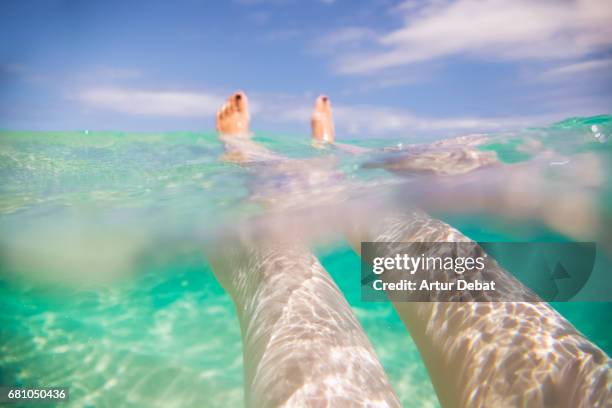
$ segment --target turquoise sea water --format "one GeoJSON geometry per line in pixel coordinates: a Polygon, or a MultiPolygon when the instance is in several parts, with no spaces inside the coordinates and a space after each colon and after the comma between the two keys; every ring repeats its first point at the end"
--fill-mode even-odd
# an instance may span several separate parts
{"type": "MultiPolygon", "coordinates": [[[[243,406],[241,334],[231,300],[216,281],[203,255],[203,248],[226,226],[261,211],[257,204],[249,201],[249,170],[217,160],[224,150],[214,134],[196,133],[147,134],[64,132],[31,133],[1,132],[0,145],[0,384],[28,386],[70,386],[70,406],[223,407],[243,406]]],[[[574,118],[546,127],[490,136],[478,149],[493,152],[506,165],[537,162],[543,151],[557,161],[598,163],[597,169],[566,180],[568,186],[589,192],[588,210],[596,213],[599,227],[589,231],[560,228],[556,219],[551,220],[541,212],[509,217],[484,211],[455,211],[452,203],[426,209],[451,224],[473,239],[495,241],[549,241],[591,239],[605,245],[609,240],[612,199],[610,183],[612,116],[574,118]]],[[[340,237],[315,249],[316,254],[346,296],[371,341],[403,405],[409,407],[438,406],[437,399],[416,348],[390,304],[364,302],[360,299],[359,258],[340,237]]],[[[256,139],[277,153],[296,158],[337,156],[337,165],[350,180],[388,181],[402,176],[378,168],[367,169],[360,165],[373,158],[311,148],[307,137],[256,135],[256,139]]],[[[577,328],[610,355],[612,351],[612,303],[570,302],[554,304],[577,328]]],[[[353,143],[375,148],[416,142],[409,137],[353,143]]],[[[479,175],[488,187],[490,173],[479,175]]],[[[609,274],[605,266],[594,273],[609,274]]],[[[491,186],[490,195],[500,191],[491,186]]]]}

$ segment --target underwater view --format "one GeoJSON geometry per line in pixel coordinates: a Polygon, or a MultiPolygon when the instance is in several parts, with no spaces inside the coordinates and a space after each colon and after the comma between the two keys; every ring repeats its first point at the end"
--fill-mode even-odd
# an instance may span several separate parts
{"type": "MultiPolygon", "coordinates": [[[[419,351],[390,302],[368,302],[361,298],[360,260],[343,231],[357,217],[380,218],[377,196],[391,193],[394,207],[417,207],[453,226],[472,240],[499,242],[597,242],[597,259],[588,286],[604,300],[612,291],[610,272],[612,217],[612,115],[568,119],[546,127],[473,135],[441,142],[422,141],[415,137],[341,141],[355,148],[313,147],[309,137],[256,132],[252,140],[276,156],[334,170],[333,190],[328,179],[295,186],[295,173],[265,170],[267,164],[240,165],[223,159],[224,145],[214,133],[32,132],[0,132],[0,383],[21,386],[69,386],[71,399],[64,405],[79,407],[145,406],[150,407],[239,407],[244,405],[242,338],[234,303],[218,282],[207,261],[207,250],[230,230],[271,212],[262,191],[271,190],[267,197],[286,192],[266,227],[282,229],[282,234],[307,236],[317,258],[339,287],[366,334],[402,407],[434,407],[440,404],[419,351]],[[316,200],[322,189],[329,200],[316,200]],[[349,210],[356,200],[361,209],[349,210]]],[[[551,305],[608,356],[612,351],[612,303],[577,298],[551,305]]]]}

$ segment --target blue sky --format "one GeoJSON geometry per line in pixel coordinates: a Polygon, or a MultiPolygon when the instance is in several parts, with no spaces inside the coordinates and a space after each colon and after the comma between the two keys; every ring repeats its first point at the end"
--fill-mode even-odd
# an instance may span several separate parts
{"type": "Polygon", "coordinates": [[[321,92],[331,96],[339,136],[398,136],[419,133],[455,133],[494,130],[544,123],[576,115],[612,113],[612,4],[608,0],[548,1],[513,0],[401,1],[318,0],[136,1],[3,0],[0,7],[0,128],[32,130],[74,130],[78,129],[144,131],[192,130],[205,131],[213,129],[214,113],[227,94],[239,88],[247,92],[252,103],[254,129],[307,135],[309,115],[316,96],[321,92]]]}

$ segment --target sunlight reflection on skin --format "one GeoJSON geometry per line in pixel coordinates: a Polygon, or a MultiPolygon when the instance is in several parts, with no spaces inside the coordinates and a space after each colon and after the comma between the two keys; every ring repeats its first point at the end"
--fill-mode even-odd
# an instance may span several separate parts
{"type": "MultiPolygon", "coordinates": [[[[395,302],[394,307],[417,343],[443,406],[561,406],[574,407],[607,406],[612,403],[611,361],[607,355],[574,329],[572,325],[547,304],[536,302],[452,303],[395,302]],[[462,374],[453,377],[449,372],[462,374]]],[[[399,199],[430,209],[445,211],[491,212],[506,217],[541,219],[550,226],[576,239],[603,239],[594,190],[603,184],[603,164],[592,154],[577,155],[570,160],[545,150],[537,142],[527,145],[538,156],[530,162],[513,165],[502,165],[491,152],[474,149],[487,140],[485,136],[476,135],[433,143],[370,165],[406,175],[429,174],[405,186],[408,190],[399,199]],[[554,163],[564,163],[563,167],[550,169],[554,163]]],[[[470,241],[454,228],[419,211],[390,211],[377,226],[369,223],[353,234],[352,246],[359,253],[361,241],[386,242],[456,242],[470,241]]],[[[517,280],[513,286],[501,287],[505,291],[521,290],[522,286],[517,280]]],[[[506,274],[501,268],[487,271],[502,276],[506,274]]]]}
{"type": "MultiPolygon", "coordinates": [[[[523,302],[491,303],[433,303],[397,302],[393,305],[417,344],[428,369],[442,405],[452,407],[475,406],[605,406],[612,402],[609,358],[579,333],[545,302],[523,302]]],[[[277,282],[284,274],[313,274],[319,276],[323,291],[311,298],[305,293],[296,299],[305,312],[300,318],[311,319],[318,315],[312,302],[323,303],[328,313],[342,316],[347,306],[338,290],[327,283],[328,276],[304,247],[279,244],[287,239],[283,221],[293,219],[293,227],[304,237],[315,237],[324,228],[347,233],[357,253],[360,241],[399,242],[452,242],[469,241],[460,232],[420,211],[399,210],[405,200],[396,201],[397,208],[367,206],[343,207],[352,202],[351,186],[331,167],[309,167],[313,162],[284,160],[280,157],[278,163],[263,167],[260,184],[254,184],[255,196],[263,202],[284,209],[311,208],[310,218],[298,222],[289,211],[284,217],[282,211],[260,225],[252,236],[275,232],[266,250],[255,249],[252,239],[246,239],[241,250],[223,257],[223,262],[213,261],[217,275],[234,299],[239,311],[244,334],[251,330],[262,331],[265,345],[273,335],[266,335],[271,318],[264,311],[266,301],[259,307],[244,301],[254,296],[264,299],[286,296],[278,302],[269,301],[270,306],[292,301],[293,292],[284,283],[260,288],[261,282],[277,282]],[[351,230],[350,220],[364,220],[371,213],[388,214],[377,226],[367,223],[351,230]],[[324,214],[318,219],[312,213],[319,213],[322,207],[324,214]],[[264,327],[252,328],[256,321],[264,327]],[[228,264],[231,258],[237,265],[228,264]],[[241,289],[253,285],[255,289],[241,289]],[[293,264],[290,255],[298,261],[293,264]],[[341,312],[332,308],[341,306],[341,312]]],[[[492,154],[473,149],[482,139],[477,135],[462,141],[467,144],[455,148],[462,140],[436,143],[427,148],[415,149],[388,168],[393,171],[455,175],[480,178],[475,172],[503,167],[492,154]]],[[[252,398],[260,398],[256,387],[268,387],[254,379],[259,368],[248,365],[266,361],[265,370],[275,371],[274,364],[313,364],[309,359],[278,356],[245,363],[245,373],[252,398]]],[[[448,200],[458,192],[451,188],[456,179],[448,178],[446,190],[423,186],[424,203],[440,202],[441,198],[434,194],[446,194],[444,203],[470,206],[469,197],[479,197],[469,188],[455,200],[448,200]]],[[[251,140],[238,149],[245,163],[265,160],[260,147],[251,148],[251,140]]],[[[245,340],[245,362],[250,354],[258,355],[257,337],[246,336],[245,340]]],[[[530,170],[527,166],[519,186],[528,185],[530,170]]],[[[282,389],[272,393],[283,401],[288,390],[282,389]]],[[[506,286],[507,290],[525,290],[516,282],[506,286]]],[[[507,184],[493,191],[504,197],[501,190],[515,178],[508,176],[507,184]]],[[[287,345],[297,342],[294,335],[286,335],[287,345]]],[[[277,326],[279,330],[293,331],[290,320],[287,327],[277,326]]],[[[352,325],[352,314],[346,311],[347,324],[352,325]]],[[[357,343],[364,344],[363,333],[359,331],[357,343]]],[[[297,383],[304,384],[302,377],[288,388],[296,389],[297,383]]],[[[356,391],[341,387],[346,396],[356,391]]],[[[504,270],[496,269],[490,273],[504,274],[504,270]]],[[[505,208],[497,201],[489,205],[505,208]]],[[[374,364],[367,357],[363,364],[374,364]]],[[[382,162],[381,167],[386,167],[390,162],[382,162]]],[[[271,405],[280,400],[267,400],[271,405]]],[[[491,185],[498,185],[491,176],[491,185]]],[[[303,324],[310,327],[307,319],[303,324]]]]}
{"type": "Polygon", "coordinates": [[[247,245],[238,244],[239,240],[232,240],[217,248],[208,257],[217,277],[234,301],[239,318],[243,340],[246,405],[256,407],[301,406],[364,406],[399,407],[399,403],[367,338],[345,299],[329,275],[310,251],[303,245],[260,236],[257,241],[264,245],[252,242],[247,245]]]}
{"type": "MultiPolygon", "coordinates": [[[[234,301],[242,330],[245,380],[245,398],[247,406],[262,407],[293,406],[363,406],[400,407],[399,402],[364,332],[348,304],[328,273],[302,242],[289,242],[285,234],[277,237],[269,232],[265,234],[258,234],[256,240],[235,237],[209,252],[207,256],[219,281],[234,301]]],[[[269,206],[283,206],[283,201],[271,198],[288,186],[292,191],[306,191],[318,183],[318,175],[309,172],[306,178],[287,176],[303,174],[303,165],[290,162],[279,157],[251,141],[243,127],[239,135],[224,134],[221,138],[226,150],[224,160],[242,164],[267,162],[269,167],[253,167],[260,182],[252,189],[260,196],[255,199],[269,206]]],[[[226,125],[225,118],[245,121],[248,114],[246,94],[238,93],[231,96],[218,115],[218,130],[235,129],[239,126],[226,125]]],[[[330,172],[322,171],[324,177],[330,172]]]]}
{"type": "MultiPolygon", "coordinates": [[[[572,325],[547,304],[534,298],[535,302],[474,302],[468,303],[424,302],[394,302],[394,307],[415,341],[429,371],[432,380],[443,407],[487,406],[540,406],[599,407],[608,406],[612,400],[610,371],[612,363],[608,356],[574,329],[572,325]]],[[[353,236],[362,238],[352,241],[353,248],[359,253],[361,240],[376,242],[465,242],[470,241],[454,228],[419,211],[390,214],[376,227],[366,226],[353,236]]],[[[523,290],[521,284],[515,281],[515,286],[501,286],[500,290],[509,291],[523,290]]],[[[502,277],[505,273],[500,267],[486,272],[502,277]]]]}

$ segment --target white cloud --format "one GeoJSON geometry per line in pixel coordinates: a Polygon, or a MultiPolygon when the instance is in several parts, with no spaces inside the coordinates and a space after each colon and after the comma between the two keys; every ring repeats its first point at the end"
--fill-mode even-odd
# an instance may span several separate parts
{"type": "Polygon", "coordinates": [[[417,116],[405,110],[368,106],[337,106],[334,111],[336,121],[348,134],[355,135],[366,134],[375,135],[402,134],[414,132],[422,133],[427,132],[470,132],[475,131],[482,132],[524,127],[536,123],[541,123],[542,118],[498,118],[464,117],[437,118],[417,116]]]}
{"type": "MultiPolygon", "coordinates": [[[[474,117],[435,118],[418,116],[407,110],[382,106],[334,104],[333,109],[336,126],[339,136],[405,136],[412,133],[449,134],[455,132],[473,132],[496,131],[523,127],[550,122],[551,118],[533,117],[490,118],[474,117]]],[[[158,117],[176,117],[213,119],[217,110],[225,102],[225,97],[210,93],[145,90],[114,88],[91,88],[76,94],[73,98],[93,108],[108,110],[130,115],[158,117]]],[[[284,124],[292,124],[306,132],[310,130],[310,119],[314,105],[312,95],[302,97],[272,94],[252,94],[249,99],[253,122],[265,123],[268,130],[284,124]]]]}
{"type": "Polygon", "coordinates": [[[405,7],[396,8],[397,12],[405,12],[405,20],[403,26],[396,30],[378,35],[375,48],[367,52],[346,53],[336,60],[337,71],[353,74],[370,73],[385,69],[452,55],[462,54],[499,59],[529,59],[576,58],[612,45],[612,3],[608,0],[539,1],[523,0],[472,0],[442,1],[434,0],[422,7],[414,6],[408,1],[405,7]]]}
{"type": "Polygon", "coordinates": [[[546,79],[551,79],[560,77],[564,77],[580,75],[584,75],[588,72],[589,73],[602,70],[603,71],[608,72],[612,71],[612,58],[608,58],[604,59],[600,59],[584,61],[576,63],[561,66],[548,70],[541,76],[546,79]]]}
{"type": "Polygon", "coordinates": [[[117,88],[95,88],[85,89],[72,97],[88,106],[133,115],[183,117],[207,117],[214,115],[223,102],[225,98],[214,94],[201,92],[160,91],[117,88]]]}
{"type": "MultiPolygon", "coordinates": [[[[458,132],[478,132],[507,130],[548,123],[558,118],[546,117],[493,117],[489,118],[477,117],[464,117],[438,118],[418,116],[406,110],[379,106],[365,105],[350,105],[334,104],[333,111],[336,128],[339,135],[360,136],[385,136],[394,135],[403,136],[413,133],[430,133],[434,134],[458,132]]],[[[266,121],[298,123],[308,130],[313,104],[300,101],[286,101],[283,105],[261,104],[259,113],[266,121]]]]}

